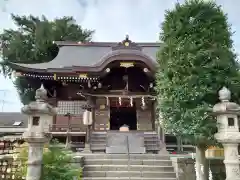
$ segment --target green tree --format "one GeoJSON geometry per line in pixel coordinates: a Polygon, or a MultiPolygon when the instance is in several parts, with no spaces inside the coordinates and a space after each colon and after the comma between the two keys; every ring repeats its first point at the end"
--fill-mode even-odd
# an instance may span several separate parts
{"type": "MultiPolygon", "coordinates": [[[[236,56],[233,52],[233,43],[231,39],[231,31],[227,21],[227,17],[219,6],[213,2],[209,2],[198,0],[191,0],[181,4],[177,3],[174,9],[165,13],[165,20],[162,25],[162,31],[159,37],[163,43],[163,47],[158,51],[158,61],[159,65],[158,72],[156,76],[156,89],[158,93],[158,107],[163,117],[166,129],[176,135],[180,136],[189,141],[196,146],[196,151],[197,171],[201,172],[200,168],[200,164],[204,166],[206,172],[208,170],[206,165],[205,152],[207,146],[214,143],[214,139],[213,135],[216,131],[216,122],[212,116],[208,112],[209,108],[218,102],[218,90],[226,85],[232,92],[233,98],[236,101],[240,91],[240,79],[238,74],[239,66],[236,60],[236,56]]],[[[200,180],[207,180],[207,173],[200,173],[200,180]]]]}
{"type": "MultiPolygon", "coordinates": [[[[41,18],[32,16],[22,16],[12,15],[12,19],[17,27],[16,29],[6,29],[0,34],[0,38],[2,42],[2,53],[1,55],[3,60],[2,65],[2,71],[5,76],[10,76],[12,72],[9,62],[26,63],[39,63],[51,61],[56,56],[58,52],[58,47],[52,41],[74,41],[85,42],[90,41],[94,32],[90,30],[83,29],[80,25],[76,24],[75,20],[71,17],[58,18],[52,21],[48,20],[43,15],[41,18]]],[[[19,93],[22,102],[25,104],[32,100],[34,96],[33,90],[37,87],[31,87],[32,83],[31,83],[22,77],[16,80],[15,84],[19,93]]]]}
{"type": "MultiPolygon", "coordinates": [[[[78,167],[72,163],[71,162],[73,158],[73,155],[65,149],[58,146],[61,145],[57,142],[54,142],[53,144],[45,146],[43,156],[43,162],[41,180],[57,180],[55,179],[64,180],[71,180],[75,178],[75,177],[79,180],[83,179],[82,178],[82,168],[78,167]]],[[[28,145],[29,144],[25,143],[16,148],[16,149],[15,153],[16,157],[14,157],[16,162],[18,165],[17,169],[18,169],[16,176],[17,178],[21,179],[21,177],[26,177],[27,171],[28,149],[28,145]]]]}

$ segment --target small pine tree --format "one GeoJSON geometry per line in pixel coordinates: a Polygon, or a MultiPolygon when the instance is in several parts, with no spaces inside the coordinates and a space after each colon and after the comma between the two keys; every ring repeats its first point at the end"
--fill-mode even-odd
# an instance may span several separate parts
{"type": "MultiPolygon", "coordinates": [[[[182,4],[177,3],[174,9],[165,13],[165,20],[162,25],[162,32],[160,36],[163,45],[158,54],[158,61],[159,65],[158,72],[156,76],[156,89],[158,93],[158,107],[165,121],[165,125],[167,129],[176,135],[183,137],[196,146],[197,154],[197,159],[201,164],[205,165],[205,150],[209,144],[214,142],[213,134],[216,132],[216,123],[208,111],[218,100],[217,91],[225,85],[232,91],[233,99],[236,101],[240,91],[239,67],[236,61],[236,56],[233,52],[233,43],[231,39],[231,33],[230,28],[227,22],[227,16],[223,13],[222,9],[213,2],[197,0],[190,0],[182,4]]],[[[207,174],[200,175],[200,180],[207,179],[207,174]]],[[[198,165],[198,171],[201,171],[198,165]]],[[[205,169],[207,173],[206,165],[205,169]]]]}

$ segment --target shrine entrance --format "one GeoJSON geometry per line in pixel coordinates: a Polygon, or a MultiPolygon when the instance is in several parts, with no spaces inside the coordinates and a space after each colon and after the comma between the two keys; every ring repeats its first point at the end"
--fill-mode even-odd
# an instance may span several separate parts
{"type": "Polygon", "coordinates": [[[124,125],[125,125],[129,126],[129,130],[137,130],[137,122],[136,107],[134,106],[130,107],[110,107],[110,130],[119,130],[120,127],[124,125]]]}

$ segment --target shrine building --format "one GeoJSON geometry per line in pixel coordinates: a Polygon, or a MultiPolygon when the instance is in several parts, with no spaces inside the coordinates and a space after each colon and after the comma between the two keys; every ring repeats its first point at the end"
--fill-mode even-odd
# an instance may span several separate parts
{"type": "Polygon", "coordinates": [[[86,133],[86,126],[83,122],[83,115],[86,109],[90,111],[92,120],[90,128],[90,143],[92,151],[105,151],[107,138],[108,133],[116,133],[120,132],[121,127],[126,127],[130,133],[142,134],[144,140],[146,151],[157,151],[161,148],[161,144],[164,140],[164,136],[158,122],[155,109],[156,103],[154,88],[156,67],[157,67],[156,54],[160,47],[160,43],[136,43],[131,41],[127,35],[126,39],[119,43],[97,42],[91,42],[83,43],[62,41],[54,43],[59,47],[59,51],[56,57],[50,62],[35,64],[28,64],[12,63],[11,66],[16,72],[16,76],[25,76],[32,87],[38,87],[42,84],[48,92],[48,102],[52,105],[58,108],[58,113],[49,124],[53,136],[59,139],[59,141],[68,143],[76,147],[80,144],[84,145],[86,133]],[[102,139],[102,143],[96,139],[102,139]]]}

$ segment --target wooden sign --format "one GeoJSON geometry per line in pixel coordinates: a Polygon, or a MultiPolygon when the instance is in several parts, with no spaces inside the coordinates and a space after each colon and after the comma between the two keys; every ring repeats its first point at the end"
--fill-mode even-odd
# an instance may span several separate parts
{"type": "Polygon", "coordinates": [[[132,62],[121,62],[120,65],[120,67],[126,67],[124,68],[134,67],[134,63],[132,62]]]}
{"type": "Polygon", "coordinates": [[[79,78],[87,78],[87,74],[79,74],[79,78]]]}

